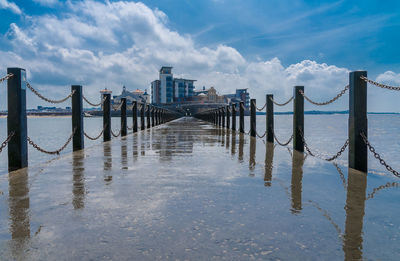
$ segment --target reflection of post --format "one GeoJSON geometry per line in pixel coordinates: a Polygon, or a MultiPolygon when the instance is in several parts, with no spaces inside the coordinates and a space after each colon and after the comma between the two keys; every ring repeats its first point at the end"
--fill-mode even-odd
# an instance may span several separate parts
{"type": "Polygon", "coordinates": [[[230,129],[226,129],[226,149],[229,149],[230,145],[230,129]]]}
{"type": "Polygon", "coordinates": [[[294,213],[298,213],[301,211],[302,207],[302,180],[303,172],[304,154],[301,152],[294,150],[293,149],[292,166],[292,174],[291,185],[292,207],[292,212],[294,213]]]}
{"type": "Polygon", "coordinates": [[[366,173],[360,172],[356,170],[349,168],[348,173],[348,184],[347,188],[346,213],[345,232],[344,239],[343,248],[345,256],[345,260],[362,260],[362,236],[363,220],[365,208],[366,191],[367,181],[367,177],[366,173]]]}
{"type": "MultiPolygon", "coordinates": [[[[9,198],[10,224],[10,230],[12,239],[21,242],[30,238],[30,227],[29,212],[30,202],[29,198],[28,177],[27,169],[25,168],[20,170],[9,175],[9,198]]],[[[17,255],[22,254],[23,250],[19,249],[17,255]]]]}
{"type": "Polygon", "coordinates": [[[141,139],[141,155],[144,156],[145,156],[145,143],[144,145],[145,141],[146,137],[145,138],[145,133],[143,132],[141,132],[140,141],[141,139]]]}
{"type": "Polygon", "coordinates": [[[73,154],[72,165],[73,163],[73,195],[72,204],[74,208],[75,209],[80,209],[84,207],[85,188],[84,181],[84,152],[81,150],[74,153],[73,154]]]}
{"type": "MultiPolygon", "coordinates": [[[[106,142],[107,143],[103,143],[103,167],[104,171],[110,171],[112,167],[112,162],[111,147],[110,143],[106,142]]],[[[104,182],[105,180],[108,184],[109,183],[112,181],[112,175],[106,175],[105,173],[104,178],[104,182]]]]}
{"type": "Polygon", "coordinates": [[[231,140],[231,155],[234,155],[236,152],[236,138],[235,131],[232,131],[231,140]]]}
{"type": "Polygon", "coordinates": [[[138,157],[138,140],[137,138],[133,140],[133,160],[136,161],[138,157]]]}
{"type": "Polygon", "coordinates": [[[271,186],[272,176],[273,163],[274,147],[274,143],[270,142],[267,142],[266,145],[265,162],[265,166],[264,185],[267,186],[271,186]]]}
{"type": "Polygon", "coordinates": [[[243,153],[244,139],[244,135],[241,131],[239,134],[239,147],[238,158],[239,162],[243,162],[243,153]]]}
{"type": "Polygon", "coordinates": [[[128,165],[127,152],[127,146],[126,142],[127,143],[126,139],[121,140],[122,143],[121,144],[121,161],[122,169],[128,169],[128,165]]]}
{"type": "Polygon", "coordinates": [[[255,154],[256,150],[256,138],[254,137],[250,137],[250,152],[249,165],[250,175],[253,176],[254,176],[254,173],[253,173],[255,166],[256,158],[255,154]]]}

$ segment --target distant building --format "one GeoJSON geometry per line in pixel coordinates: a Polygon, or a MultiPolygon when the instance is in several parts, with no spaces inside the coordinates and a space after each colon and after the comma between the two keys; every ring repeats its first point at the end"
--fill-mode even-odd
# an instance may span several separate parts
{"type": "Polygon", "coordinates": [[[137,89],[134,91],[127,91],[126,87],[124,86],[121,94],[117,96],[113,96],[112,103],[113,104],[120,104],[121,100],[121,98],[126,98],[127,103],[128,105],[133,103],[133,101],[136,101],[142,103],[150,103],[150,96],[147,92],[147,90],[144,91],[137,89]]]}
{"type": "Polygon", "coordinates": [[[194,84],[195,80],[184,79],[178,78],[173,79],[172,68],[174,67],[162,66],[159,72],[159,80],[156,80],[151,83],[151,100],[153,104],[166,104],[176,102],[182,102],[191,100],[194,95],[194,84]]]}

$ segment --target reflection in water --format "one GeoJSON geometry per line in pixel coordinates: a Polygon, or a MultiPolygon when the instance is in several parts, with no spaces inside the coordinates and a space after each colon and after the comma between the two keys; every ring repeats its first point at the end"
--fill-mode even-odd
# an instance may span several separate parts
{"type": "Polygon", "coordinates": [[[121,141],[121,163],[122,169],[126,170],[128,169],[128,165],[127,148],[127,142],[126,138],[122,138],[121,141]]]}
{"type": "Polygon", "coordinates": [[[291,208],[292,213],[298,213],[301,211],[302,207],[302,184],[303,170],[304,158],[304,154],[295,150],[293,151],[292,166],[292,172],[291,187],[292,209],[291,208]]]}
{"type": "Polygon", "coordinates": [[[346,210],[345,234],[344,237],[343,248],[345,256],[345,260],[362,260],[362,244],[363,240],[362,236],[363,220],[365,209],[366,191],[367,181],[367,177],[366,173],[360,172],[349,168],[348,172],[348,176],[347,197],[345,210],[346,210]]]}
{"type": "Polygon", "coordinates": [[[256,150],[256,138],[254,137],[250,137],[250,151],[249,164],[250,176],[254,176],[254,171],[256,163],[256,158],[255,154],[256,150]]]}
{"type": "Polygon", "coordinates": [[[265,166],[264,185],[267,186],[271,186],[272,174],[273,165],[274,147],[274,143],[270,142],[268,142],[267,141],[265,151],[266,149],[265,156],[265,166]]]}
{"type": "Polygon", "coordinates": [[[239,162],[243,162],[243,153],[244,139],[244,135],[243,133],[239,133],[239,147],[238,158],[239,162]]]}
{"type": "Polygon", "coordinates": [[[133,161],[137,161],[138,157],[138,136],[136,135],[133,140],[133,161]]]}
{"type": "Polygon", "coordinates": [[[145,156],[145,145],[144,143],[146,139],[146,136],[144,131],[143,130],[140,134],[141,148],[141,155],[144,156],[145,156]]]}
{"type": "Polygon", "coordinates": [[[234,155],[236,152],[236,132],[234,131],[232,131],[231,140],[232,145],[231,146],[231,155],[234,155]]]}
{"type": "Polygon", "coordinates": [[[85,182],[84,173],[85,169],[84,167],[85,157],[84,152],[85,151],[81,150],[80,151],[74,152],[72,156],[72,161],[73,167],[72,165],[73,175],[73,197],[72,202],[74,209],[80,209],[84,207],[85,187],[84,180],[85,182]]]}
{"type": "Polygon", "coordinates": [[[230,145],[230,130],[228,130],[230,129],[226,130],[226,149],[229,149],[230,145]]]}
{"type": "Polygon", "coordinates": [[[9,174],[9,202],[10,230],[11,235],[13,243],[17,246],[13,247],[12,254],[16,260],[20,260],[25,251],[21,250],[24,249],[24,245],[27,244],[30,237],[30,223],[29,210],[30,204],[28,182],[28,177],[27,168],[9,174]]]}
{"type": "Polygon", "coordinates": [[[225,130],[224,128],[220,128],[220,132],[221,146],[224,147],[225,145],[225,137],[224,139],[225,134],[225,130]]]}
{"type": "Polygon", "coordinates": [[[112,159],[111,146],[110,142],[106,142],[104,143],[103,144],[103,162],[104,176],[104,180],[106,183],[106,185],[110,184],[112,181],[112,175],[109,175],[110,172],[111,174],[112,164],[112,159]]]}

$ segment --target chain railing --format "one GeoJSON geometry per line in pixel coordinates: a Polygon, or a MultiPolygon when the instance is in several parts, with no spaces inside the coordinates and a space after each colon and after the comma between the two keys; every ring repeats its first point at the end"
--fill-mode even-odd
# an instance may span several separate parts
{"type": "Polygon", "coordinates": [[[334,102],[338,99],[344,94],[345,94],[348,89],[349,89],[349,85],[347,85],[342,91],[333,98],[327,101],[323,102],[316,102],[312,100],[308,97],[305,94],[302,90],[299,90],[299,93],[308,101],[313,104],[318,106],[322,106],[330,104],[334,102]]]}
{"type": "Polygon", "coordinates": [[[338,165],[337,163],[333,162],[332,164],[334,165],[338,172],[342,181],[343,187],[346,188],[347,186],[346,180],[342,170],[341,169],[338,165]]]}
{"type": "Polygon", "coordinates": [[[28,143],[32,146],[37,150],[43,153],[52,155],[56,154],[59,155],[61,151],[63,151],[68,145],[71,141],[76,131],[76,128],[75,128],[72,133],[71,135],[61,148],[58,149],[54,151],[49,151],[42,148],[31,140],[29,136],[27,138],[28,143]]]}
{"type": "Polygon", "coordinates": [[[9,142],[14,135],[16,133],[12,132],[10,134],[6,139],[6,140],[3,141],[0,146],[0,153],[1,153],[3,149],[7,146],[9,142]]]}
{"type": "Polygon", "coordinates": [[[382,165],[390,172],[397,177],[400,178],[400,173],[395,170],[390,166],[389,166],[383,158],[376,152],[375,148],[371,145],[366,136],[362,131],[360,134],[364,142],[367,146],[370,151],[374,156],[380,163],[382,165]]]}
{"type": "Polygon", "coordinates": [[[281,146],[286,146],[292,141],[293,137],[293,135],[291,135],[291,136],[287,142],[285,143],[280,142],[275,135],[274,133],[274,140],[281,146]]]}
{"type": "Polygon", "coordinates": [[[116,111],[120,110],[122,106],[124,103],[125,102],[121,102],[117,107],[114,107],[114,105],[112,105],[112,109],[115,111],[116,111]]]}
{"type": "Polygon", "coordinates": [[[400,187],[400,183],[396,182],[389,182],[384,185],[382,185],[373,189],[373,191],[367,195],[366,200],[374,198],[375,194],[379,191],[383,189],[394,187],[400,187]]]}
{"type": "Polygon", "coordinates": [[[113,136],[117,138],[118,137],[121,135],[121,131],[123,130],[119,130],[119,132],[117,134],[113,132],[112,128],[111,131],[111,133],[113,136]]]}
{"type": "Polygon", "coordinates": [[[2,83],[2,82],[7,80],[13,77],[14,75],[10,73],[5,76],[1,78],[0,79],[0,83],[2,83]]]}
{"type": "Polygon", "coordinates": [[[101,102],[97,104],[90,102],[83,94],[82,96],[83,100],[90,105],[94,107],[97,107],[103,104],[106,98],[105,96],[102,101],[99,101],[101,102]]]}
{"type": "Polygon", "coordinates": [[[364,76],[360,76],[360,79],[364,80],[366,82],[381,88],[386,89],[398,91],[400,91],[400,86],[393,86],[387,85],[373,81],[374,80],[371,80],[364,76]]]}
{"type": "Polygon", "coordinates": [[[267,133],[266,130],[263,135],[259,135],[257,131],[256,132],[257,137],[261,138],[261,139],[265,137],[267,133]]]}
{"type": "Polygon", "coordinates": [[[100,134],[94,137],[89,136],[85,131],[84,133],[85,137],[87,137],[89,139],[94,141],[100,138],[104,132],[107,125],[106,124],[103,128],[103,129],[100,133],[100,134]]]}
{"type": "Polygon", "coordinates": [[[290,103],[294,98],[293,95],[289,100],[283,103],[279,103],[275,101],[271,96],[270,99],[275,105],[280,106],[284,106],[290,103]]]}
{"type": "Polygon", "coordinates": [[[266,102],[263,106],[264,107],[258,108],[256,105],[256,109],[259,111],[263,111],[265,108],[267,104],[266,102]]]}
{"type": "Polygon", "coordinates": [[[50,103],[56,104],[65,102],[67,100],[72,97],[75,92],[75,90],[72,91],[69,95],[62,99],[58,100],[53,100],[45,97],[36,90],[27,82],[26,84],[29,89],[36,95],[43,100],[50,103]]]}

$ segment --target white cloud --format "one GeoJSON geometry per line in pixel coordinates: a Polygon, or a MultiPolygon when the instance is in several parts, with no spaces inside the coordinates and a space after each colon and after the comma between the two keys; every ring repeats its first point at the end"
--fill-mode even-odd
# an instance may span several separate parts
{"type": "Polygon", "coordinates": [[[9,2],[6,0],[0,0],[0,8],[3,9],[8,9],[17,14],[22,14],[22,12],[18,6],[14,3],[13,2],[9,2]]]}
{"type": "Polygon", "coordinates": [[[394,72],[390,71],[386,71],[385,73],[378,75],[379,76],[375,79],[379,82],[386,84],[390,84],[399,86],[400,84],[400,73],[398,74],[397,74],[394,72]]]}
{"type": "MultiPolygon", "coordinates": [[[[158,9],[153,10],[142,3],[120,1],[116,2],[101,2],[87,0],[79,2],[68,1],[65,12],[62,17],[50,15],[27,17],[31,25],[25,29],[11,23],[9,32],[6,36],[12,47],[11,51],[0,51],[1,60],[0,67],[20,66],[28,70],[28,76],[35,85],[44,86],[43,91],[60,96],[68,92],[70,84],[82,84],[86,95],[94,100],[99,97],[98,91],[106,87],[119,94],[124,84],[130,89],[139,88],[148,88],[150,82],[158,77],[158,68],[163,65],[173,65],[176,75],[198,80],[197,87],[214,86],[222,93],[232,93],[237,88],[249,88],[252,97],[259,99],[258,104],[264,104],[266,93],[273,93],[277,101],[283,101],[290,97],[294,85],[304,85],[307,95],[316,100],[320,101],[329,99],[338,93],[348,82],[348,69],[306,60],[285,67],[277,57],[267,61],[248,61],[234,48],[224,45],[218,45],[213,48],[197,46],[190,35],[182,35],[168,27],[168,16],[158,9]]],[[[347,99],[343,99],[329,109],[347,109],[347,99]]],[[[305,109],[320,109],[312,106],[305,109]]],[[[283,110],[292,110],[290,106],[283,110]]]]}
{"type": "Polygon", "coordinates": [[[44,6],[50,6],[50,7],[54,6],[60,2],[57,0],[32,0],[35,2],[40,4],[44,6]]]}

